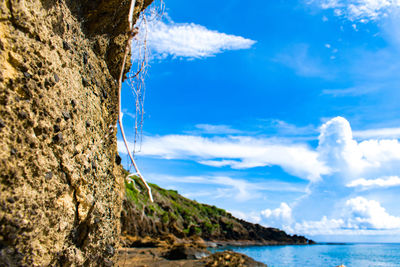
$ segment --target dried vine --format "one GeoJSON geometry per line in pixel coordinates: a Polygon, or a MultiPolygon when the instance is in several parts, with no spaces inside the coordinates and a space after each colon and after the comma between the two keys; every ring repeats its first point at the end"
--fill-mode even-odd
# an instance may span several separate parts
{"type": "MultiPolygon", "coordinates": [[[[152,194],[151,189],[144,178],[140,172],[132,154],[129,148],[127,140],[125,134],[122,120],[123,114],[121,108],[121,95],[124,72],[126,65],[126,60],[127,60],[133,38],[138,32],[136,28],[134,28],[133,21],[133,16],[134,8],[137,0],[132,0],[131,3],[128,19],[130,30],[128,39],[126,43],[125,52],[121,68],[118,84],[118,99],[119,97],[118,106],[118,123],[121,131],[122,137],[130,159],[136,172],[136,175],[141,179],[145,186],[148,192],[149,197],[151,202],[153,202],[153,198],[152,194]]],[[[137,123],[135,129],[135,137],[137,132],[137,123]]],[[[136,108],[138,107],[136,102],[136,108]]]]}

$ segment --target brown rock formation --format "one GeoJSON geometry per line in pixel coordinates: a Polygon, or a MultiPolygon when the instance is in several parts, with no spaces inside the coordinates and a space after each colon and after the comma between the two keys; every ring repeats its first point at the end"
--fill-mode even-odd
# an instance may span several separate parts
{"type": "MultiPolygon", "coordinates": [[[[117,83],[128,30],[127,17],[131,0],[1,0],[0,5],[0,266],[32,266],[63,265],[110,266],[118,240],[123,187],[120,169],[115,162],[116,154],[117,88],[117,83]]],[[[146,0],[136,0],[135,18],[152,1],[146,0]]]]}

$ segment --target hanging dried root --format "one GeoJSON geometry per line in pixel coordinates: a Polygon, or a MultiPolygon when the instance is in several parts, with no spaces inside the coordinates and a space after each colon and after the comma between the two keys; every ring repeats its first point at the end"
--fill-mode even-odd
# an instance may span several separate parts
{"type": "Polygon", "coordinates": [[[133,26],[133,13],[135,5],[136,0],[132,0],[128,19],[130,28],[129,37],[126,44],[124,57],[123,60],[119,79],[118,83],[119,89],[118,93],[119,101],[118,110],[119,114],[118,119],[118,123],[120,128],[124,143],[131,161],[135,169],[137,176],[141,179],[145,186],[148,192],[149,197],[151,202],[154,202],[151,190],[147,183],[141,174],[137,166],[133,156],[128,146],[126,138],[122,121],[123,114],[121,110],[121,94],[123,78],[126,62],[131,44],[132,38],[137,34],[137,30],[133,26]]]}

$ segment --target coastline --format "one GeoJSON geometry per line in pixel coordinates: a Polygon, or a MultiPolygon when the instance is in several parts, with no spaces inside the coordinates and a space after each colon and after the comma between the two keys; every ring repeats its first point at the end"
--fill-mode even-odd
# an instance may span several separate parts
{"type": "Polygon", "coordinates": [[[233,246],[237,247],[256,246],[277,246],[292,245],[296,245],[301,246],[319,244],[311,240],[310,239],[308,243],[299,243],[287,242],[269,241],[263,240],[265,241],[251,240],[212,240],[210,241],[205,241],[207,247],[212,248],[222,247],[233,246]]]}
{"type": "Polygon", "coordinates": [[[242,253],[235,252],[229,249],[222,251],[210,251],[213,249],[223,249],[232,246],[236,247],[265,246],[295,245],[297,246],[310,244],[303,243],[267,241],[251,240],[204,240],[200,237],[196,236],[189,238],[178,238],[172,235],[169,235],[156,238],[147,237],[143,238],[138,237],[126,236],[121,237],[123,247],[117,251],[117,262],[118,266],[150,266],[164,266],[168,267],[177,266],[267,266],[242,253]]]}

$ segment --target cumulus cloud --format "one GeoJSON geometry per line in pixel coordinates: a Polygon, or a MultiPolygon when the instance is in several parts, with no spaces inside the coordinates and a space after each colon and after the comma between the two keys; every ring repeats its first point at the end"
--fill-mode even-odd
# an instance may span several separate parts
{"type": "Polygon", "coordinates": [[[245,213],[241,211],[237,210],[231,210],[227,211],[229,212],[234,216],[240,219],[250,222],[255,223],[259,223],[261,222],[261,218],[260,218],[259,214],[255,213],[256,212],[245,213]]]}
{"type": "Polygon", "coordinates": [[[339,219],[329,219],[325,216],[319,221],[304,221],[301,223],[296,223],[294,226],[294,230],[300,233],[312,235],[323,234],[343,234],[366,233],[370,231],[377,231],[400,230],[400,217],[390,215],[378,201],[366,199],[362,197],[357,197],[347,200],[346,202],[341,215],[339,219]]]}
{"type": "Polygon", "coordinates": [[[400,1],[396,0],[312,0],[311,3],[316,3],[323,9],[333,9],[335,15],[340,16],[344,16],[351,20],[359,20],[362,22],[369,20],[376,20],[380,18],[384,17],[391,13],[396,8],[400,7],[400,1]]]}
{"type": "Polygon", "coordinates": [[[294,232],[303,234],[308,235],[317,235],[321,234],[326,235],[338,234],[340,230],[344,224],[344,221],[341,219],[329,219],[325,216],[323,216],[321,220],[317,221],[304,221],[300,223],[295,223],[293,230],[294,232]]]}
{"type": "Polygon", "coordinates": [[[372,171],[379,171],[382,175],[387,175],[394,170],[394,165],[398,164],[400,160],[400,145],[399,141],[394,139],[390,140],[378,140],[372,139],[359,142],[354,140],[349,122],[344,118],[340,117],[336,117],[324,124],[321,128],[321,133],[319,137],[319,144],[318,149],[320,159],[325,162],[335,172],[344,174],[350,178],[362,175],[372,171]]]}
{"type": "Polygon", "coordinates": [[[266,209],[262,211],[261,212],[261,216],[266,219],[266,224],[270,226],[276,227],[280,227],[282,226],[284,227],[292,222],[292,210],[290,206],[284,202],[279,205],[281,206],[277,208],[272,210],[270,209],[266,209]]]}
{"type": "Polygon", "coordinates": [[[367,163],[363,160],[363,156],[360,150],[357,142],[353,139],[352,132],[349,122],[344,117],[337,117],[330,120],[321,126],[320,130],[319,143],[318,148],[320,159],[328,163],[331,168],[336,172],[350,171],[358,173],[366,167],[367,163]]]}
{"type": "Polygon", "coordinates": [[[400,177],[398,176],[390,176],[388,177],[383,177],[375,179],[369,179],[369,180],[362,178],[355,180],[345,186],[349,187],[358,187],[364,189],[364,190],[373,188],[392,187],[396,186],[400,186],[400,177]]]}
{"type": "Polygon", "coordinates": [[[345,227],[349,228],[358,229],[396,229],[400,228],[400,217],[396,217],[391,215],[386,212],[385,208],[382,207],[378,201],[372,200],[368,200],[362,197],[359,197],[348,200],[346,203],[346,208],[345,215],[346,221],[345,227]]]}
{"type": "Polygon", "coordinates": [[[167,22],[161,21],[153,21],[146,24],[142,23],[142,28],[140,32],[139,39],[146,39],[147,45],[153,55],[162,58],[170,56],[180,58],[203,58],[213,56],[224,51],[231,50],[249,49],[255,42],[255,41],[238,36],[217,32],[219,31],[210,30],[203,26],[192,23],[176,23],[171,21],[167,22]]]}

